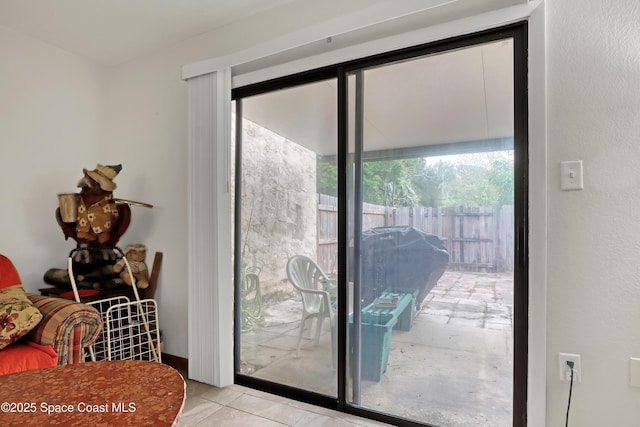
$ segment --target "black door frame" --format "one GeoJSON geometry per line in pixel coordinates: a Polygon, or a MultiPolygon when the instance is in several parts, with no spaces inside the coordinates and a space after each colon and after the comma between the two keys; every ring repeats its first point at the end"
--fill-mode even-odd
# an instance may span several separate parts
{"type": "MultiPolygon", "coordinates": [[[[240,373],[240,339],[234,339],[235,383],[294,399],[396,425],[420,426],[424,424],[377,412],[350,404],[346,396],[347,330],[347,301],[348,227],[347,197],[348,191],[348,124],[347,75],[359,70],[384,64],[510,38],[514,41],[514,182],[515,249],[516,263],[514,271],[514,310],[513,411],[513,426],[527,426],[528,324],[528,306],[529,294],[528,271],[528,90],[527,78],[528,60],[527,22],[523,21],[503,27],[415,46],[275,79],[233,89],[232,98],[240,112],[236,119],[241,122],[242,98],[246,97],[332,78],[337,79],[338,149],[338,281],[340,290],[338,312],[338,341],[337,398],[269,381],[254,378],[240,373]]],[[[240,302],[240,246],[239,242],[241,218],[241,162],[242,144],[240,127],[236,126],[235,244],[234,271],[235,300],[240,302]]],[[[240,337],[240,315],[239,304],[235,304],[234,337],[240,337]]]]}

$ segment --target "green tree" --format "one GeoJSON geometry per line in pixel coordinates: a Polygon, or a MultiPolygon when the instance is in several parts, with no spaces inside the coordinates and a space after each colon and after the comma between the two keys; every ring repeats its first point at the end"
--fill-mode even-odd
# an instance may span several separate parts
{"type": "Polygon", "coordinates": [[[440,183],[441,197],[440,206],[484,206],[513,204],[513,159],[503,151],[497,153],[476,153],[457,157],[456,161],[442,166],[439,162],[428,167],[437,169],[443,178],[440,183]]]}
{"type": "MultiPolygon", "coordinates": [[[[461,156],[457,156],[450,161],[441,160],[429,163],[423,158],[386,160],[367,162],[363,165],[363,200],[367,203],[389,206],[484,206],[513,204],[513,158],[503,153],[477,153],[461,156]]],[[[318,191],[324,194],[337,195],[337,169],[334,164],[318,162],[318,191]]]]}
{"type": "MultiPolygon", "coordinates": [[[[386,161],[366,162],[363,167],[363,201],[368,203],[391,206],[418,206],[420,199],[416,193],[409,171],[408,163],[404,160],[388,160],[386,161]]],[[[319,161],[317,165],[317,192],[337,197],[337,167],[332,163],[319,161]]],[[[423,159],[411,159],[416,160],[420,161],[423,159]]]]}
{"type": "Polygon", "coordinates": [[[411,177],[416,193],[420,196],[419,204],[422,206],[442,206],[446,197],[444,183],[450,181],[453,175],[452,165],[442,160],[428,166],[425,159],[419,159],[412,159],[411,177]]]}
{"type": "Polygon", "coordinates": [[[501,205],[512,205],[514,202],[514,166],[512,161],[504,160],[497,160],[492,162],[491,167],[488,171],[488,181],[495,190],[496,204],[501,205]]]}
{"type": "Polygon", "coordinates": [[[337,168],[335,164],[318,159],[316,171],[317,175],[317,193],[324,194],[331,196],[337,196],[337,168]]]}
{"type": "Polygon", "coordinates": [[[370,203],[381,204],[387,206],[418,206],[419,198],[414,189],[413,183],[409,172],[410,168],[406,160],[385,160],[387,161],[366,162],[363,167],[363,198],[365,202],[370,203]]]}

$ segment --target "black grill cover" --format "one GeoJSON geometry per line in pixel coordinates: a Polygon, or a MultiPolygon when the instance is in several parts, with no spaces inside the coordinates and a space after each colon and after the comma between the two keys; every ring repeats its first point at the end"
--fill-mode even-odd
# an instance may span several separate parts
{"type": "Polygon", "coordinates": [[[369,229],[363,233],[362,246],[362,297],[364,306],[369,304],[387,288],[417,290],[416,305],[418,309],[428,293],[436,284],[444,272],[449,262],[449,255],[441,239],[437,236],[413,227],[403,226],[395,226],[369,229]]]}

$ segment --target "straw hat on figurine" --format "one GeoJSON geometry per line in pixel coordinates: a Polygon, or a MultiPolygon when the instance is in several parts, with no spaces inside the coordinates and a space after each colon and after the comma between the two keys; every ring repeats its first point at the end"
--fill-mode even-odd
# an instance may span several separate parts
{"type": "Polygon", "coordinates": [[[87,176],[99,184],[100,188],[105,191],[113,192],[116,188],[116,184],[112,181],[118,174],[122,169],[122,164],[114,165],[106,165],[97,164],[96,169],[92,170],[88,170],[85,168],[83,168],[83,172],[85,176],[87,176]]]}

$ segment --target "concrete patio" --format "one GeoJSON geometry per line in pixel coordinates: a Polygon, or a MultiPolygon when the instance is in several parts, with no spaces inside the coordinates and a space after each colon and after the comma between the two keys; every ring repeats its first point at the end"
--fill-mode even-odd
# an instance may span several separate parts
{"type": "MultiPolygon", "coordinates": [[[[441,426],[511,426],[512,366],[513,353],[512,330],[513,273],[479,273],[445,272],[435,288],[430,292],[416,316],[410,331],[393,331],[386,371],[379,382],[362,379],[360,405],[370,409],[441,426]]],[[[300,357],[295,354],[302,305],[300,299],[294,298],[266,307],[261,324],[242,335],[242,371],[249,375],[329,395],[336,395],[336,374],[331,363],[330,332],[326,321],[319,346],[314,345],[311,328],[307,327],[300,357]]]]}

